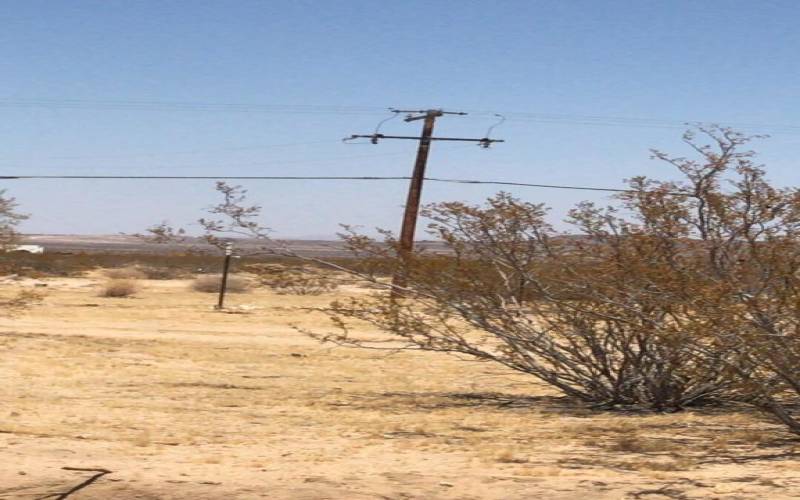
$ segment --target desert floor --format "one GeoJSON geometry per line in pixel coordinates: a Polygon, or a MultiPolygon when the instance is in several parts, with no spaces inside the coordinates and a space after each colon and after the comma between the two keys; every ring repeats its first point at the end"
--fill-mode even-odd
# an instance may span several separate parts
{"type": "MultiPolygon", "coordinates": [[[[64,468],[111,470],[71,496],[76,499],[267,498],[289,499],[452,498],[634,499],[683,498],[800,498],[800,443],[759,416],[745,410],[696,410],[670,414],[606,412],[583,409],[525,376],[492,365],[465,361],[441,354],[417,352],[392,353],[324,346],[292,328],[292,324],[326,331],[325,316],[305,308],[326,305],[336,294],[308,297],[277,295],[266,290],[230,296],[231,313],[213,311],[214,295],[190,291],[186,281],[145,281],[137,298],[117,299],[97,297],[98,278],[39,279],[46,296],[43,303],[16,317],[0,319],[0,498],[55,498],[98,473],[64,468]]],[[[2,285],[4,295],[17,287],[34,287],[33,279],[2,285]]]]}

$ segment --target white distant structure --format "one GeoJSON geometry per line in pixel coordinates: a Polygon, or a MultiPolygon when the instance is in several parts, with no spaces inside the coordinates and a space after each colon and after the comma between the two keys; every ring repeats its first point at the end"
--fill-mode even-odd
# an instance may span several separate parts
{"type": "Polygon", "coordinates": [[[6,248],[6,252],[26,252],[32,254],[44,254],[44,247],[40,245],[11,245],[6,248]]]}

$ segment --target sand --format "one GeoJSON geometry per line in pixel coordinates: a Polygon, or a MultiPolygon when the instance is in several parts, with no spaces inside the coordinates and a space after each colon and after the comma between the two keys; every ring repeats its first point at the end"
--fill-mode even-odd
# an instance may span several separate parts
{"type": "MultiPolygon", "coordinates": [[[[0,498],[54,498],[100,473],[82,469],[110,470],[69,497],[77,499],[217,499],[221,498],[332,499],[437,499],[800,498],[799,442],[759,415],[746,410],[695,410],[671,414],[603,412],[582,408],[527,376],[490,364],[467,361],[436,353],[412,352],[394,353],[326,346],[298,332],[292,325],[326,331],[326,317],[312,309],[355,290],[310,297],[277,295],[265,289],[229,297],[230,313],[214,311],[215,296],[189,290],[187,281],[146,281],[136,298],[113,299],[97,297],[98,277],[37,280],[46,294],[43,303],[16,317],[0,319],[0,498]]],[[[34,286],[32,279],[3,285],[3,292],[34,286]]]]}

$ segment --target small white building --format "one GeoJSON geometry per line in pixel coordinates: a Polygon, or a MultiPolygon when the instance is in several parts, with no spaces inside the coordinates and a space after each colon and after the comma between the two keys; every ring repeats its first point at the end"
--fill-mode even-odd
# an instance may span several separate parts
{"type": "Polygon", "coordinates": [[[6,248],[6,252],[26,252],[32,254],[44,254],[44,247],[40,245],[22,245],[11,245],[6,248]]]}

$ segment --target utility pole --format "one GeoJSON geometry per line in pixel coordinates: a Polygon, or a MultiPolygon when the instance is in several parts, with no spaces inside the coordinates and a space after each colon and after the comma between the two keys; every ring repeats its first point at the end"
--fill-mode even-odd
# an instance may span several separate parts
{"type": "MultiPolygon", "coordinates": [[[[407,113],[405,122],[424,120],[421,136],[398,136],[375,133],[370,135],[353,135],[348,139],[369,138],[373,144],[377,144],[380,139],[393,139],[418,140],[419,144],[415,163],[409,187],[400,236],[399,245],[400,257],[406,263],[413,251],[415,231],[421,199],[422,190],[430,147],[432,141],[447,141],[474,142],[484,148],[488,148],[492,143],[505,141],[486,138],[473,138],[433,137],[433,131],[436,119],[445,115],[468,115],[464,112],[458,112],[444,111],[440,109],[416,110],[408,110],[390,109],[394,114],[407,113]]],[[[393,284],[398,287],[406,287],[406,273],[395,274],[393,284]]],[[[396,294],[395,288],[392,294],[396,294]]]]}
{"type": "Polygon", "coordinates": [[[429,110],[423,115],[414,117],[410,116],[405,119],[406,122],[420,119],[424,119],[423,129],[419,142],[418,150],[407,197],[399,242],[401,253],[408,255],[413,251],[414,235],[421,199],[421,195],[433,131],[436,118],[442,116],[443,112],[439,110],[429,110]]]}
{"type": "Polygon", "coordinates": [[[228,275],[233,251],[233,246],[231,242],[227,242],[224,249],[225,255],[219,293],[217,308],[219,310],[224,309],[224,299],[226,291],[228,275]]]}

